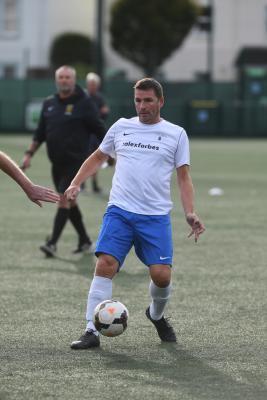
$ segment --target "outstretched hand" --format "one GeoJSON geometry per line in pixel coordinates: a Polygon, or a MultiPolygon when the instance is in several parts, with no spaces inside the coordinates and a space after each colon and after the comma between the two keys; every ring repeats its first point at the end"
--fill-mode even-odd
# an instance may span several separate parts
{"type": "Polygon", "coordinates": [[[35,203],[39,206],[42,207],[42,201],[54,203],[58,202],[60,198],[58,194],[56,193],[51,189],[37,185],[33,184],[26,192],[27,195],[31,201],[35,203]]]}
{"type": "Polygon", "coordinates": [[[68,200],[75,200],[77,197],[80,191],[80,186],[76,185],[70,185],[64,193],[64,194],[68,200]]]}
{"type": "Polygon", "coordinates": [[[188,213],[186,216],[186,220],[188,224],[189,224],[191,228],[191,232],[189,233],[188,237],[190,237],[194,235],[194,239],[196,243],[200,235],[201,234],[205,231],[205,227],[203,223],[200,220],[198,216],[194,213],[188,213]]]}

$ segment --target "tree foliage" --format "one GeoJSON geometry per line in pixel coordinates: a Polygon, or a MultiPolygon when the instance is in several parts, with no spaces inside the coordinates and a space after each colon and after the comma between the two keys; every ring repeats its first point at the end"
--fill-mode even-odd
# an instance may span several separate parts
{"type": "Polygon", "coordinates": [[[116,0],[111,9],[111,20],[110,29],[113,48],[124,57],[133,62],[143,69],[147,75],[153,75],[166,59],[171,55],[173,51],[180,47],[196,20],[198,13],[198,8],[194,0],[116,0]]]}
{"type": "Polygon", "coordinates": [[[50,62],[53,68],[57,68],[62,65],[82,66],[83,64],[87,71],[92,65],[94,56],[93,51],[93,47],[92,42],[88,36],[82,35],[78,33],[65,33],[56,37],[53,42],[51,47],[50,54],[50,62]]]}

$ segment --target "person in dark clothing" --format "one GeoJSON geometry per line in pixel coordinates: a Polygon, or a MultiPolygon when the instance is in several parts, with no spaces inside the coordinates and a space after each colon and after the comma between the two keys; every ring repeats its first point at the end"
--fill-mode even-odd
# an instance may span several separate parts
{"type": "Polygon", "coordinates": [[[68,201],[63,194],[76,174],[83,162],[88,156],[88,152],[90,136],[93,132],[101,143],[106,131],[104,124],[94,103],[76,83],[76,73],[75,69],[69,66],[63,66],[56,70],[55,79],[58,93],[49,97],[44,101],[38,127],[29,148],[25,153],[22,163],[23,170],[30,167],[31,159],[34,154],[42,143],[46,141],[47,153],[52,165],[52,175],[55,187],[59,194],[60,198],[51,236],[39,249],[49,257],[53,257],[56,252],[56,245],[68,219],[70,220],[78,235],[78,245],[74,253],[85,252],[94,253],[94,245],[84,226],[81,212],[76,201],[68,201]]]}
{"type": "MultiPolygon", "coordinates": [[[[107,118],[110,110],[105,100],[103,95],[100,91],[101,82],[101,78],[95,73],[91,72],[86,75],[86,91],[88,95],[92,100],[96,106],[99,112],[101,118],[102,118],[104,122],[107,118]]],[[[92,135],[90,141],[90,154],[94,152],[98,147],[100,143],[97,135],[92,135]]],[[[101,188],[99,186],[98,181],[97,174],[94,174],[91,179],[92,186],[92,190],[97,193],[101,192],[101,188]]]]}

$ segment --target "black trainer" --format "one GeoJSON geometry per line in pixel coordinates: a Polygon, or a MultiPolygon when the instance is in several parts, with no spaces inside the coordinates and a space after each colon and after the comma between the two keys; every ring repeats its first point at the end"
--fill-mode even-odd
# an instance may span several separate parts
{"type": "Polygon", "coordinates": [[[76,341],[72,342],[70,347],[75,350],[89,349],[90,348],[99,347],[100,345],[100,338],[93,333],[93,330],[88,330],[76,341]]]}
{"type": "Polygon", "coordinates": [[[48,242],[44,244],[45,245],[40,246],[40,250],[47,256],[45,257],[54,257],[56,253],[56,245],[52,244],[49,244],[48,242]]]}
{"type": "Polygon", "coordinates": [[[159,320],[153,320],[150,315],[149,308],[150,307],[148,307],[145,313],[147,317],[154,325],[161,340],[161,341],[166,342],[177,342],[176,336],[174,331],[172,327],[169,323],[167,319],[164,318],[164,316],[159,320]]]}

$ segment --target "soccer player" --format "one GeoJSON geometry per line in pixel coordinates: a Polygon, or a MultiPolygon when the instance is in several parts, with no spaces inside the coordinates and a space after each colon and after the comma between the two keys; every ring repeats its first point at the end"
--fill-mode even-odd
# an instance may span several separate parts
{"type": "Polygon", "coordinates": [[[170,213],[172,206],[170,195],[170,186],[172,171],[176,170],[178,186],[186,220],[192,229],[188,236],[194,236],[195,242],[206,229],[194,210],[194,191],[189,169],[190,159],[188,138],[184,129],[161,118],[160,111],[164,103],[163,90],[159,82],[151,78],[144,78],[134,85],[134,99],[137,117],[129,119],[121,118],[109,129],[99,148],[85,161],[65,193],[68,199],[75,199],[78,194],[81,183],[95,172],[107,157],[115,153],[117,159],[109,201],[96,247],[97,260],[94,277],[89,290],[86,316],[87,324],[85,332],[79,339],[71,344],[71,349],[85,349],[100,346],[100,339],[92,320],[94,309],[98,303],[112,298],[112,279],[120,269],[128,253],[133,245],[138,257],[148,268],[151,279],[149,289],[152,300],[146,311],[146,316],[154,325],[162,342],[176,342],[176,336],[172,327],[164,316],[164,310],[171,294],[171,269],[173,252],[170,213]]]}
{"type": "Polygon", "coordinates": [[[58,204],[58,209],[54,219],[53,229],[50,237],[45,244],[39,248],[48,257],[53,257],[56,253],[56,245],[69,218],[78,235],[78,246],[73,253],[88,252],[94,252],[94,245],[84,225],[81,211],[76,200],[69,200],[64,196],[64,192],[67,188],[88,155],[90,136],[92,133],[96,134],[101,142],[105,134],[106,130],[103,122],[100,118],[97,110],[92,101],[76,83],[76,73],[75,69],[69,66],[62,66],[55,71],[55,81],[58,93],[49,97],[44,101],[39,124],[29,148],[25,153],[22,165],[24,169],[29,167],[31,162],[32,157],[42,143],[46,141],[48,156],[52,165],[52,173],[54,184],[60,196],[60,200],[58,204]]]}
{"type": "MultiPolygon", "coordinates": [[[[109,108],[106,103],[103,94],[100,92],[101,80],[100,76],[95,73],[91,72],[86,75],[86,90],[88,95],[96,106],[99,112],[100,116],[104,121],[107,119],[109,112],[109,108]]],[[[94,152],[98,147],[100,143],[96,135],[92,135],[90,143],[90,154],[94,152]]],[[[101,192],[101,188],[99,186],[98,181],[97,174],[93,174],[91,182],[92,182],[92,187],[93,191],[97,193],[101,192]]]]}
{"type": "Polygon", "coordinates": [[[31,201],[35,203],[42,208],[42,201],[54,203],[59,200],[59,196],[52,190],[48,188],[36,185],[29,179],[12,159],[5,153],[0,151],[0,169],[8,175],[15,181],[16,181],[26,194],[31,201]]]}

